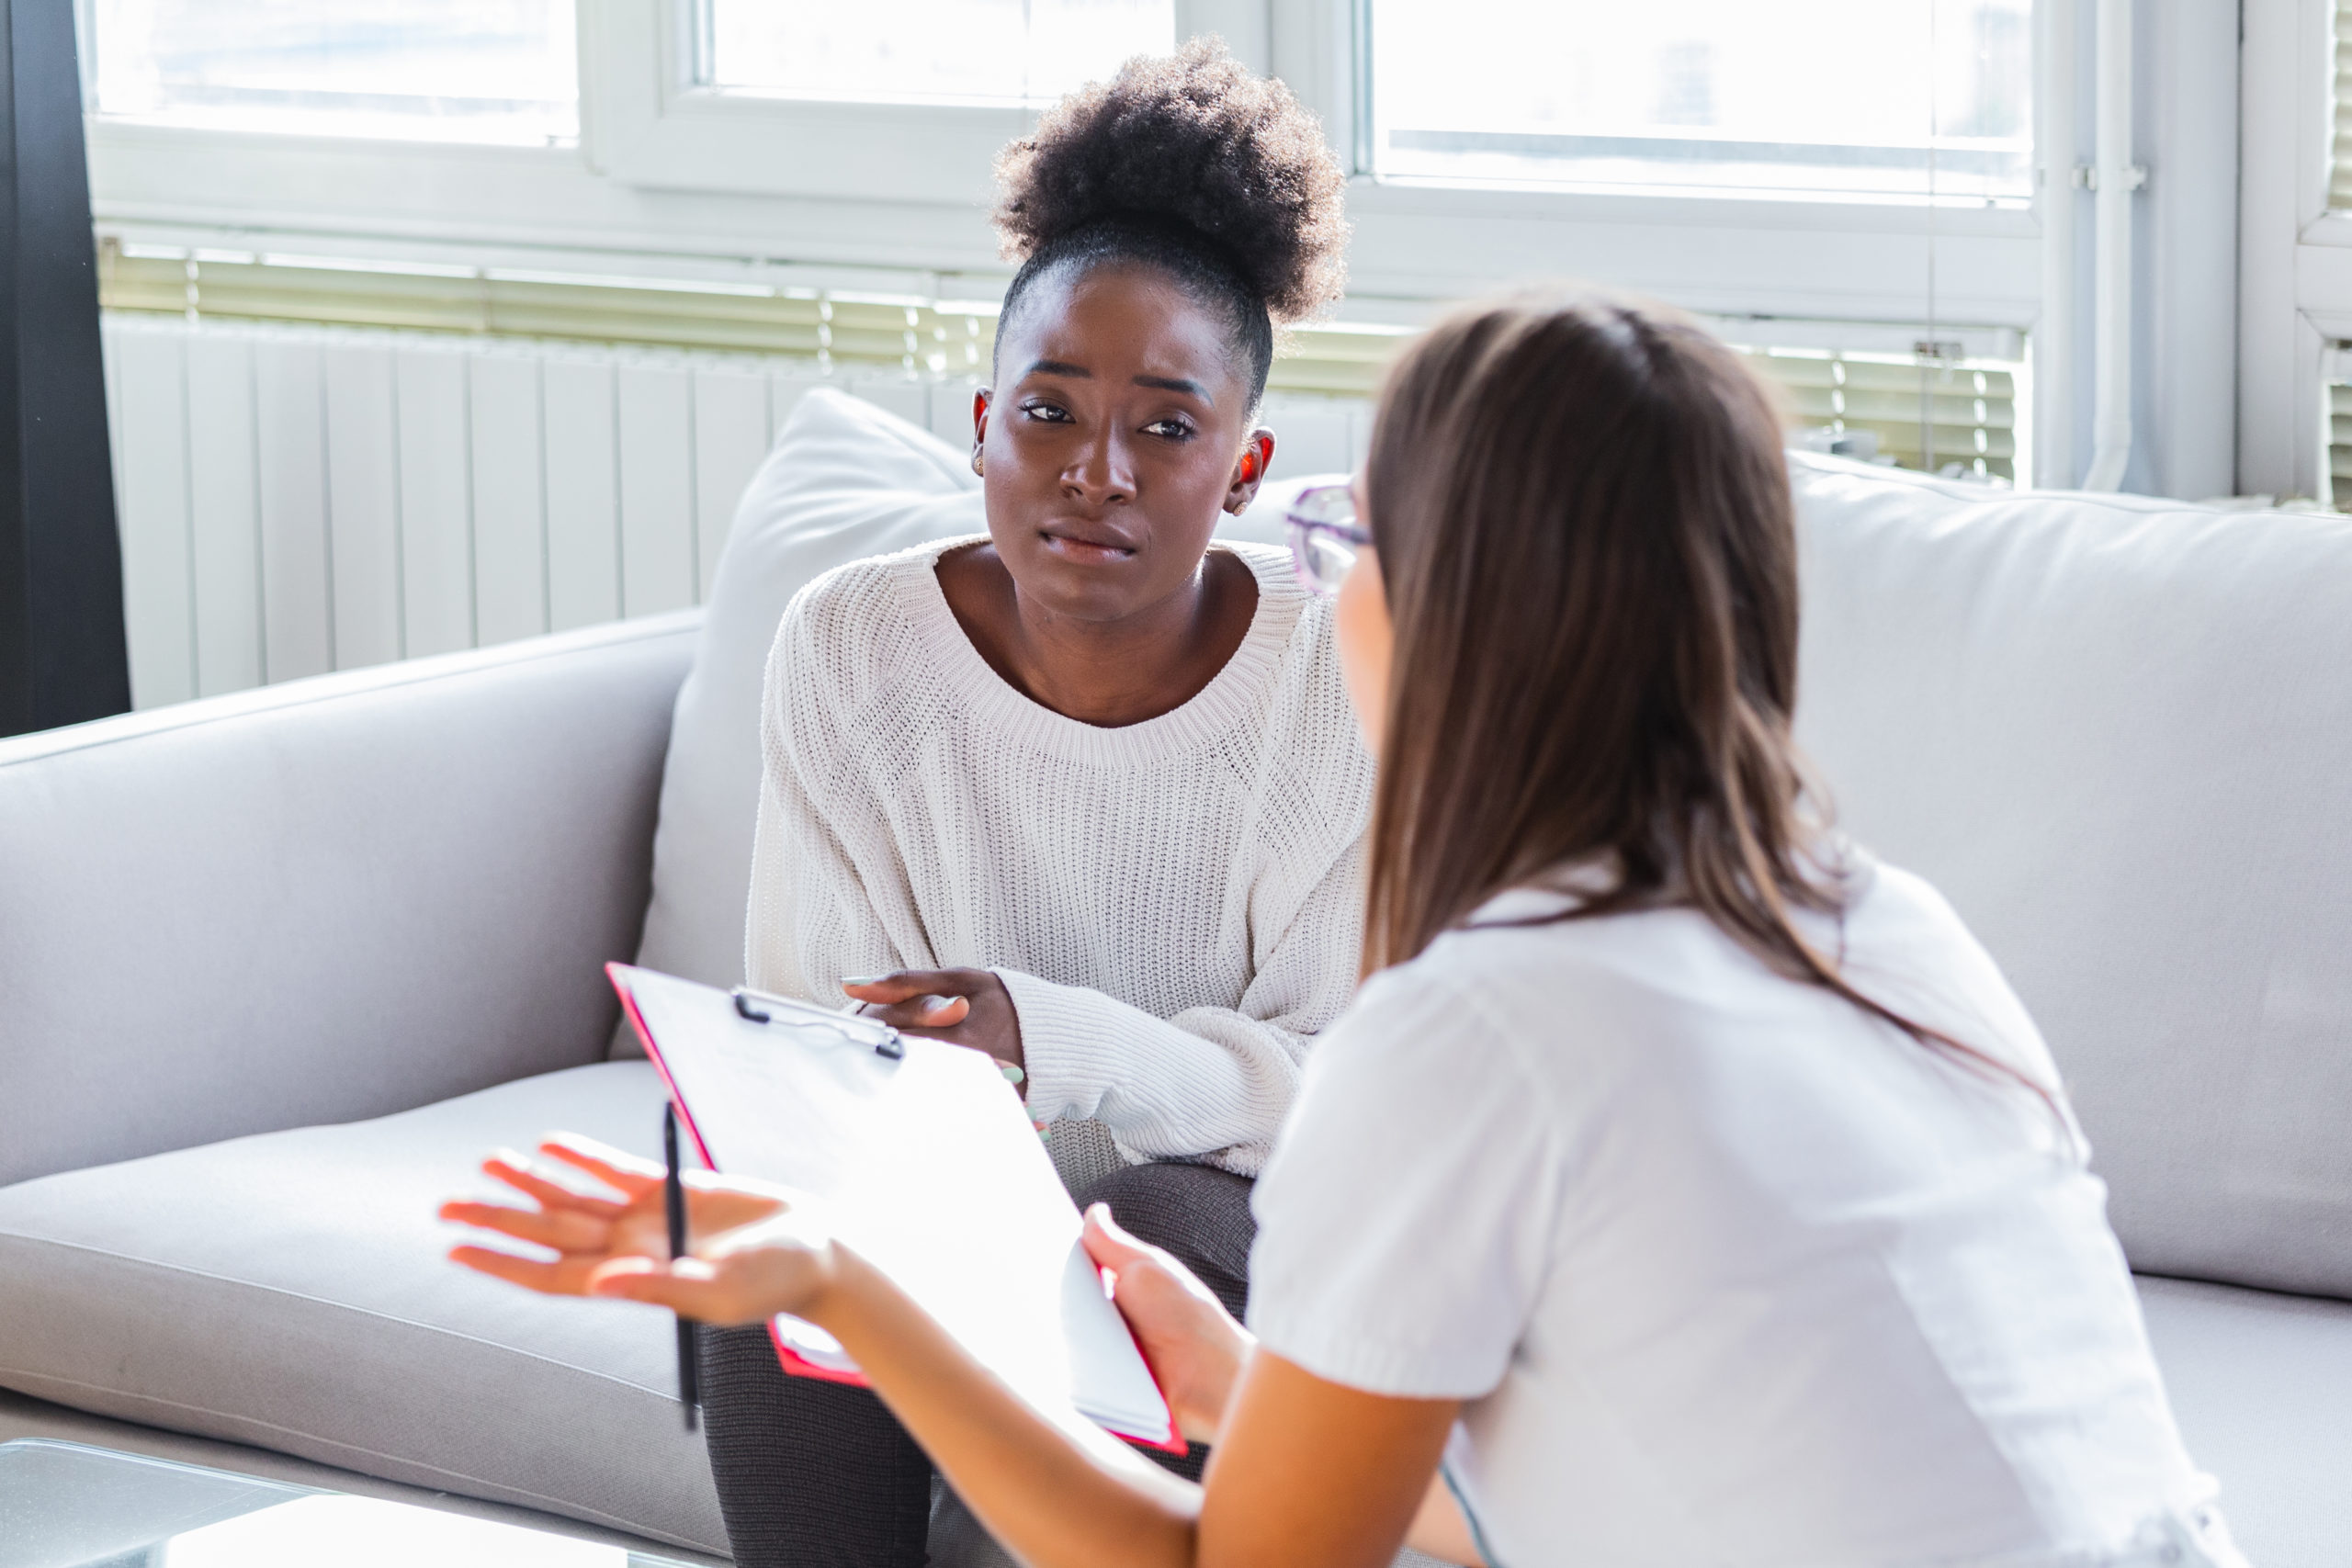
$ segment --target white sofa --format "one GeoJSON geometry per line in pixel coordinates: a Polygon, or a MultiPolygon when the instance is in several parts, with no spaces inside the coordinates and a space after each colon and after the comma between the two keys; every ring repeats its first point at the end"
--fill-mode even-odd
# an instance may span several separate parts
{"type": "MultiPolygon", "coordinates": [[[[0,1388],[17,1391],[14,1436],[60,1406],[116,1420],[127,1445],[156,1450],[155,1428],[242,1442],[388,1480],[520,1506],[703,1554],[725,1550],[699,1443],[680,1428],[663,1322],[607,1305],[537,1300],[446,1268],[431,1212],[486,1147],[563,1125],[650,1149],[660,1094],[644,1063],[615,1057],[603,960],[637,955],[687,972],[726,966],[741,907],[757,671],[742,666],[795,581],[869,538],[845,512],[820,526],[762,512],[796,475],[791,429],[740,516],[712,610],[268,689],[0,743],[0,1388]]],[[[2007,969],[2049,1034],[2094,1144],[2188,1440],[2260,1568],[2336,1568],[2352,1560],[2352,522],[2062,495],[2017,497],[1798,457],[1807,569],[1802,729],[1859,838],[1939,884],[2007,969]]],[[[976,515],[955,455],[875,425],[905,447],[913,536],[976,515]]]]}

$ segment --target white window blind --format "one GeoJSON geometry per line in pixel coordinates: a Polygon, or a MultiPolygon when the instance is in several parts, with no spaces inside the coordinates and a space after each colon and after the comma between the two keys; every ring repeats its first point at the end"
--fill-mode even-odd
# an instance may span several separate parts
{"type": "MultiPolygon", "coordinates": [[[[741,282],[641,279],[129,245],[107,239],[99,252],[100,300],[106,310],[221,320],[258,320],[805,356],[819,369],[894,367],[910,378],[964,380],[989,371],[997,316],[996,303],[741,282]]],[[[1335,324],[1285,333],[1270,384],[1278,392],[1365,398],[1406,333],[1392,328],[1335,324]]]]}
{"type": "Polygon", "coordinates": [[[2333,133],[2329,203],[2331,209],[2352,210],[2352,0],[2337,0],[2333,8],[2332,55],[2333,133]]]}
{"type": "Polygon", "coordinates": [[[1798,445],[1951,477],[2017,482],[2018,476],[2018,395],[2021,364],[1962,358],[1951,355],[1901,355],[1782,349],[1747,349],[1750,363],[1782,389],[1798,445]]]}
{"type": "Polygon", "coordinates": [[[707,86],[800,98],[872,101],[1000,103],[1047,103],[1090,80],[1106,76],[1131,55],[1168,52],[1175,39],[1174,0],[868,0],[846,6],[825,0],[702,0],[699,80],[707,86]]]}
{"type": "Polygon", "coordinates": [[[2326,389],[2329,430],[2326,470],[2330,490],[2328,501],[2338,511],[2352,512],[2352,385],[2332,381],[2326,389]]]}
{"type": "MultiPolygon", "coordinates": [[[[2337,0],[2332,8],[2331,63],[2332,141],[2328,205],[2331,210],[2352,210],[2352,0],[2337,0]]],[[[2352,511],[2352,387],[2339,378],[2348,345],[2339,343],[2324,358],[2335,367],[2325,387],[2328,428],[2325,472],[2329,503],[2340,511],[2352,511]]]]}
{"type": "Polygon", "coordinates": [[[2024,205],[2031,199],[2031,0],[1370,0],[1374,115],[1373,160],[1381,175],[1483,183],[2024,205]]]}
{"type": "Polygon", "coordinates": [[[94,108],[101,115],[217,129],[539,144],[573,140],[579,125],[574,0],[94,0],[87,43],[95,68],[94,108]]]}
{"type": "MultiPolygon", "coordinates": [[[[99,254],[101,303],[108,310],[224,320],[261,320],[803,356],[817,372],[893,370],[911,381],[968,383],[988,376],[997,316],[994,301],[823,290],[763,283],[637,279],[122,245],[108,239],[99,254]]],[[[1926,355],[1744,342],[1737,322],[1724,327],[1756,368],[1781,389],[1795,442],[1930,471],[2015,482],[2019,477],[2023,361],[1965,355],[1957,343],[1925,345],[1926,355]]],[[[1362,401],[1372,398],[1385,367],[1411,333],[1388,326],[1322,322],[1284,333],[1269,384],[1275,394],[1362,401]]],[[[2338,418],[2339,440],[2352,440],[2352,407],[2338,418]]]]}

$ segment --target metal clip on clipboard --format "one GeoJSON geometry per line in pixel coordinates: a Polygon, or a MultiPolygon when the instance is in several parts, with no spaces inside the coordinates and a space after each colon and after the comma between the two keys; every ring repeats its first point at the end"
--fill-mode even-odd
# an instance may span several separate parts
{"type": "Polygon", "coordinates": [[[729,993],[737,1014],[749,1021],[763,1024],[781,1021],[790,1027],[826,1029],[849,1043],[870,1047],[876,1055],[891,1060],[902,1060],[906,1052],[900,1033],[895,1027],[739,986],[729,993]]]}

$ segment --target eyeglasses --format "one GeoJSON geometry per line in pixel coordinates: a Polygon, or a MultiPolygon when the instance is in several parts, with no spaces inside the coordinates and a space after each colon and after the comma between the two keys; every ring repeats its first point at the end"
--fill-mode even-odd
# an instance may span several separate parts
{"type": "Polygon", "coordinates": [[[1308,487],[1297,495],[1284,514],[1296,579],[1310,594],[1326,595],[1336,593],[1362,550],[1373,545],[1372,534],[1358,522],[1352,489],[1345,483],[1308,487]]]}

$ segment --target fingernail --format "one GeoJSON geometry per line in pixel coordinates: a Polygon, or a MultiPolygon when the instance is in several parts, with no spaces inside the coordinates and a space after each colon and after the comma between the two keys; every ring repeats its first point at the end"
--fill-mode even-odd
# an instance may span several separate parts
{"type": "Polygon", "coordinates": [[[888,976],[847,976],[841,982],[843,987],[869,987],[878,984],[888,976]]]}

